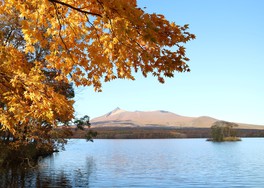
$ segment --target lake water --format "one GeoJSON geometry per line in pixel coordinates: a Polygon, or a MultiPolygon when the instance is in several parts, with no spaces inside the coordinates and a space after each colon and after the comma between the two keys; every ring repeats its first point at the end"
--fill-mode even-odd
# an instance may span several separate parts
{"type": "Polygon", "coordinates": [[[42,160],[37,169],[21,170],[22,169],[10,170],[4,169],[0,170],[0,184],[3,188],[10,187],[97,187],[202,187],[264,187],[264,138],[245,138],[240,142],[230,142],[220,143],[206,142],[205,139],[175,139],[117,140],[97,140],[93,143],[75,139],[70,140],[66,146],[66,150],[52,155],[42,160]]]}

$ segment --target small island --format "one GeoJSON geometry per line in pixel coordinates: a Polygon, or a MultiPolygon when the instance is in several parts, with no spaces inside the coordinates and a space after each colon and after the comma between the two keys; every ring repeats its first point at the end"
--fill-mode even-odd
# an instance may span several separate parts
{"type": "Polygon", "coordinates": [[[236,132],[234,128],[239,126],[237,125],[239,124],[223,121],[216,121],[211,127],[211,134],[212,138],[208,138],[207,141],[219,142],[230,141],[241,141],[241,138],[240,138],[236,136],[236,132]]]}

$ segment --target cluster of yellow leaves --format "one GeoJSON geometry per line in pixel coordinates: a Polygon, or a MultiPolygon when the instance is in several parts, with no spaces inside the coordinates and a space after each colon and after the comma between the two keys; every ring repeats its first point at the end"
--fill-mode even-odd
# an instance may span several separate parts
{"type": "Polygon", "coordinates": [[[0,57],[1,61],[0,68],[0,102],[5,105],[0,110],[0,123],[3,127],[1,128],[8,130],[15,135],[18,128],[16,126],[20,125],[21,126],[30,124],[33,121],[43,122],[44,121],[51,124],[56,124],[55,120],[58,116],[62,120],[69,120],[72,118],[73,110],[72,105],[73,101],[68,100],[65,96],[55,92],[53,88],[45,84],[45,77],[41,69],[41,65],[37,64],[37,63],[33,65],[28,63],[23,53],[12,47],[4,47],[0,46],[0,57]]]}
{"type": "Polygon", "coordinates": [[[101,87],[101,81],[109,81],[116,78],[122,78],[133,79],[132,70],[141,70],[144,76],[150,73],[159,78],[159,81],[163,82],[163,76],[172,77],[175,71],[190,71],[186,62],[188,59],[185,55],[185,49],[181,44],[195,38],[195,36],[187,32],[188,25],[181,27],[166,20],[163,15],[153,14],[147,14],[141,9],[137,7],[136,0],[37,0],[9,0],[2,2],[0,14],[7,13],[11,14],[14,9],[18,12],[25,41],[26,41],[26,52],[30,52],[33,50],[32,46],[36,43],[40,44],[43,48],[49,48],[50,52],[45,58],[49,68],[53,68],[61,70],[60,79],[66,80],[69,74],[76,85],[93,85],[95,89],[100,91],[101,87]],[[175,46],[176,51],[171,51],[169,47],[175,46]]]}
{"type": "Polygon", "coordinates": [[[138,7],[136,0],[6,0],[2,0],[0,4],[0,19],[5,18],[5,23],[11,28],[7,34],[5,26],[1,27],[0,34],[0,106],[0,125],[15,134],[18,125],[29,124],[34,120],[47,122],[54,125],[57,116],[63,121],[71,119],[73,112],[72,102],[45,83],[45,77],[41,70],[55,70],[59,72],[55,79],[67,83],[73,82],[77,86],[93,86],[96,91],[101,91],[101,81],[107,82],[117,78],[134,79],[132,72],[140,70],[145,77],[150,73],[157,77],[160,82],[164,83],[164,77],[173,77],[175,72],[190,71],[186,63],[188,59],[185,55],[184,43],[196,37],[187,31],[188,25],[180,26],[166,20],[163,15],[155,14],[148,14],[138,7]],[[12,43],[10,38],[14,29],[18,29],[16,43],[12,43]],[[45,49],[45,53],[36,58],[38,49],[45,49]]]}

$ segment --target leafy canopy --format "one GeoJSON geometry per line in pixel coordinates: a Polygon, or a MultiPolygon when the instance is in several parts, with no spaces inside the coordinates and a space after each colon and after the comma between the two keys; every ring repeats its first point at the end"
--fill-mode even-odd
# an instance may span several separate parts
{"type": "Polygon", "coordinates": [[[1,19],[0,28],[0,101],[1,105],[0,112],[0,124],[3,129],[7,129],[14,133],[19,125],[27,125],[31,122],[35,127],[35,122],[47,122],[51,124],[56,124],[56,119],[67,121],[73,117],[73,101],[68,99],[48,83],[44,72],[52,71],[56,73],[52,79],[66,83],[73,83],[77,86],[93,86],[96,91],[101,91],[101,81],[107,82],[117,78],[122,78],[134,80],[133,71],[141,71],[145,77],[150,73],[157,77],[160,82],[164,83],[164,77],[173,77],[175,72],[190,71],[186,63],[188,59],[185,55],[184,43],[196,37],[188,31],[188,25],[180,26],[166,20],[163,15],[146,13],[137,6],[136,0],[14,0],[1,0],[0,5],[0,15],[1,19]]]}
{"type": "Polygon", "coordinates": [[[14,14],[15,11],[19,17],[26,46],[23,53],[29,53],[34,51],[34,45],[37,44],[43,48],[47,48],[51,51],[45,58],[48,68],[54,68],[62,71],[59,79],[67,79],[68,74],[71,74],[71,79],[77,85],[93,85],[96,90],[100,90],[102,77],[104,81],[109,81],[116,78],[122,78],[135,79],[131,74],[131,69],[137,70],[140,69],[145,77],[149,71],[163,83],[163,76],[172,77],[174,71],[186,71],[190,70],[186,64],[185,50],[181,43],[185,43],[195,36],[187,32],[188,25],[181,27],[166,20],[163,15],[155,14],[148,14],[136,6],[136,0],[91,0],[87,1],[79,0],[37,0],[25,1],[10,0],[2,2],[0,14],[14,14]],[[168,47],[177,46],[176,51],[171,51],[168,47]]]}

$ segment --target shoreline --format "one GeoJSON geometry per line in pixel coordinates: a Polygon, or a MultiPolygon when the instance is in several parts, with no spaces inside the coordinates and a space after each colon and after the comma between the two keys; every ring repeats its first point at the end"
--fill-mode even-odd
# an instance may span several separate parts
{"type": "MultiPolygon", "coordinates": [[[[181,128],[159,127],[106,127],[96,128],[92,127],[91,130],[98,133],[94,139],[151,139],[174,138],[206,138],[206,139],[211,137],[211,128],[181,128]]],[[[264,130],[254,129],[235,129],[237,133],[237,137],[264,137],[264,130]]],[[[70,138],[85,138],[84,131],[77,130],[74,128],[70,128],[74,134],[70,138]]]]}

